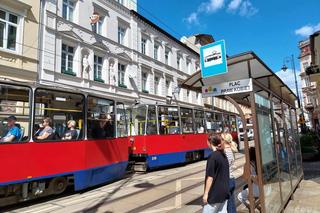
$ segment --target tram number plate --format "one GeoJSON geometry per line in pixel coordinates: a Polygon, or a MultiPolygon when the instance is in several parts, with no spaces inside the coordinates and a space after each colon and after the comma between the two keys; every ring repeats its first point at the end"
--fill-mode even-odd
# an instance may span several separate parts
{"type": "Polygon", "coordinates": [[[153,160],[157,160],[157,158],[158,157],[154,156],[150,159],[153,160]]]}

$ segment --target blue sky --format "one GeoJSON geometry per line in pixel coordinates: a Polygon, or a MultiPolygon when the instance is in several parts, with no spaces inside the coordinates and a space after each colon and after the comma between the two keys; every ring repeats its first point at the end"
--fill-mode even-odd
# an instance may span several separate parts
{"type": "Polygon", "coordinates": [[[180,39],[183,35],[189,35],[201,33],[205,33],[212,34],[216,40],[225,39],[226,41],[227,54],[232,55],[246,51],[253,50],[258,56],[262,58],[270,68],[276,72],[280,70],[284,57],[294,54],[297,69],[300,70],[299,63],[297,58],[299,53],[298,46],[298,42],[306,38],[306,36],[316,30],[320,30],[320,0],[225,0],[138,0],[138,12],[158,25],[174,36],[180,39]]]}

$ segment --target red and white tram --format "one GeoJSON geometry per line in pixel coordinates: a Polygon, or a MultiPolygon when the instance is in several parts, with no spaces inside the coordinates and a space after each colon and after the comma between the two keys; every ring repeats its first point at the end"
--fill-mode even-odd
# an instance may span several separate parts
{"type": "Polygon", "coordinates": [[[48,195],[62,193],[68,185],[73,185],[75,190],[81,190],[95,185],[122,178],[126,171],[128,160],[128,146],[126,117],[123,103],[113,100],[67,89],[57,89],[49,87],[0,82],[0,134],[3,138],[0,138],[0,206],[8,205],[14,203],[48,195]],[[9,127],[6,118],[11,117],[16,119],[15,124],[21,134],[12,141],[5,142],[4,138],[9,127]],[[43,128],[41,124],[44,118],[50,122],[51,134],[45,138],[36,136],[39,128],[43,128]],[[66,139],[63,135],[66,131],[68,121],[72,121],[76,132],[75,137],[66,139]]]}

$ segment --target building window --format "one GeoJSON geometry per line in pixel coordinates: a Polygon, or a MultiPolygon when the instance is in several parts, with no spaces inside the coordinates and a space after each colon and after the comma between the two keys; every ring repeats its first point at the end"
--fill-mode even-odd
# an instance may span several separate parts
{"type": "Polygon", "coordinates": [[[169,50],[166,49],[165,52],[165,64],[169,65],[169,50]]]}
{"type": "Polygon", "coordinates": [[[61,72],[65,74],[73,75],[73,76],[77,75],[73,72],[73,62],[74,52],[74,48],[65,44],[62,44],[61,65],[61,72]]]}
{"type": "Polygon", "coordinates": [[[71,0],[63,0],[62,17],[67,20],[69,21],[73,21],[74,7],[74,2],[71,0]]]}
{"type": "Polygon", "coordinates": [[[154,81],[154,94],[159,95],[160,95],[159,91],[160,79],[158,76],[155,76],[154,81]]]}
{"type": "Polygon", "coordinates": [[[191,62],[189,61],[187,61],[187,70],[188,74],[191,74],[191,62]]]}
{"type": "Polygon", "coordinates": [[[101,35],[102,35],[103,31],[104,17],[99,16],[101,17],[99,19],[93,26],[93,31],[98,34],[101,35]]]}
{"type": "Polygon", "coordinates": [[[125,39],[126,29],[124,27],[118,26],[118,43],[124,45],[125,43],[125,39]]]}
{"type": "Polygon", "coordinates": [[[123,5],[124,5],[124,0],[117,0],[117,2],[123,5]]]}
{"type": "Polygon", "coordinates": [[[177,69],[180,70],[181,70],[181,65],[180,60],[181,62],[181,57],[179,54],[177,57],[177,69]]]}
{"type": "Polygon", "coordinates": [[[146,49],[147,39],[143,38],[141,38],[141,52],[142,54],[146,54],[146,49]]]}
{"type": "Polygon", "coordinates": [[[190,92],[191,91],[187,90],[187,95],[186,99],[187,97],[187,102],[189,102],[190,98],[190,92]]]}
{"type": "Polygon", "coordinates": [[[142,92],[148,93],[147,83],[148,79],[148,74],[144,72],[142,74],[142,92]]]}
{"type": "Polygon", "coordinates": [[[2,10],[0,10],[0,47],[11,50],[16,50],[17,36],[18,20],[18,16],[2,10]]]}
{"type": "Polygon", "coordinates": [[[100,82],[104,83],[104,81],[102,79],[102,74],[103,62],[103,58],[99,56],[94,55],[94,80],[100,82]]]}
{"type": "Polygon", "coordinates": [[[118,66],[118,86],[120,87],[127,88],[127,86],[125,84],[125,72],[126,66],[122,64],[119,63],[118,66]]]}
{"type": "Polygon", "coordinates": [[[165,83],[166,87],[166,94],[167,96],[171,96],[170,91],[171,84],[170,80],[166,79],[165,83]]]}
{"type": "Polygon", "coordinates": [[[157,60],[158,60],[158,56],[159,46],[158,44],[154,44],[154,59],[157,60]]]}

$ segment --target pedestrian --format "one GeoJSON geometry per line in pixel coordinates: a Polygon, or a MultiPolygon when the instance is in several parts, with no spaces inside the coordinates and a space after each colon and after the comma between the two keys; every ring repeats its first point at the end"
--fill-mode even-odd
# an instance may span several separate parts
{"type": "Polygon", "coordinates": [[[229,171],[230,175],[229,182],[229,189],[230,197],[228,201],[227,208],[228,213],[236,213],[236,206],[235,201],[234,192],[236,185],[236,183],[235,178],[233,174],[234,168],[235,154],[233,153],[237,151],[237,147],[234,147],[233,142],[232,144],[233,140],[232,135],[229,133],[224,133],[222,134],[221,135],[223,141],[224,149],[224,150],[228,160],[229,166],[229,171]]]}
{"type": "Polygon", "coordinates": [[[203,198],[204,207],[203,209],[203,213],[227,213],[227,201],[229,198],[229,167],[228,160],[224,152],[222,141],[220,135],[216,133],[210,133],[208,139],[207,144],[213,151],[207,161],[205,181],[205,186],[203,198]]]}
{"type": "MultiPolygon", "coordinates": [[[[250,171],[247,170],[245,166],[244,170],[243,177],[247,182],[253,180],[255,180],[252,185],[253,189],[253,195],[255,199],[259,198],[259,188],[257,184],[255,183],[257,179],[256,162],[255,147],[250,147],[249,149],[250,167],[250,171]]],[[[238,194],[238,200],[242,203],[247,206],[247,202],[249,199],[249,192],[248,185],[246,185],[242,191],[238,194]]]]}

